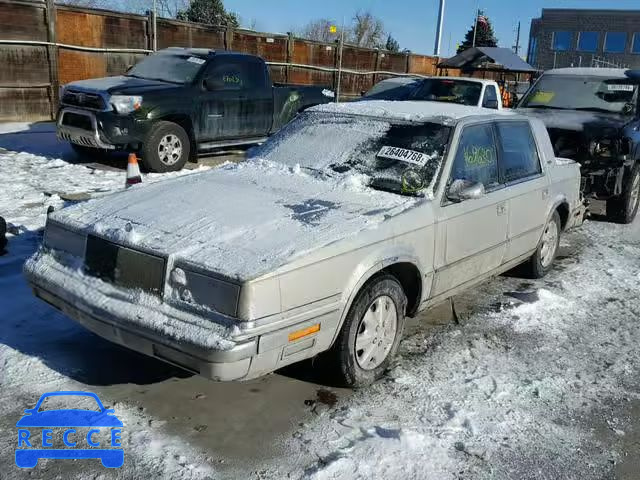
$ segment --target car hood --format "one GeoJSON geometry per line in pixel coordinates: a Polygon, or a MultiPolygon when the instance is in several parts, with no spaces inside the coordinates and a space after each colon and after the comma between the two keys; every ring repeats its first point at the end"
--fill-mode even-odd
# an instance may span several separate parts
{"type": "Polygon", "coordinates": [[[598,136],[602,136],[602,130],[616,130],[625,126],[632,119],[628,116],[613,113],[595,112],[580,110],[562,110],[527,108],[518,108],[517,112],[535,117],[540,119],[544,122],[547,129],[554,129],[567,130],[579,132],[592,132],[598,136]]]}
{"type": "Polygon", "coordinates": [[[329,178],[263,160],[255,160],[152,184],[135,186],[124,192],[89,201],[51,214],[50,219],[120,244],[169,257],[176,261],[233,279],[244,281],[266,274],[311,251],[373,228],[424,200],[370,189],[363,176],[347,174],[329,178]]]}
{"type": "Polygon", "coordinates": [[[175,84],[166,82],[123,76],[108,77],[91,79],[73,82],[65,86],[72,89],[75,88],[86,90],[104,92],[112,94],[118,94],[139,95],[147,92],[168,89],[173,89],[179,86],[175,84]]]}
{"type": "Polygon", "coordinates": [[[119,419],[113,415],[101,412],[86,410],[71,409],[67,410],[62,409],[39,412],[34,414],[24,416],[17,422],[16,426],[21,427],[89,427],[93,426],[102,427],[122,427],[123,425],[119,419]]]}

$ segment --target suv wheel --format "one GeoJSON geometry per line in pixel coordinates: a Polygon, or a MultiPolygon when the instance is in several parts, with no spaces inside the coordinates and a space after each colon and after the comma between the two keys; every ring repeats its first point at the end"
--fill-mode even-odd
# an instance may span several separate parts
{"type": "Polygon", "coordinates": [[[335,372],[341,384],[351,387],[367,386],[383,376],[396,352],[403,333],[407,300],[404,291],[394,276],[382,275],[373,278],[360,291],[351,307],[334,345],[328,352],[328,360],[333,364],[335,372]]]}
{"type": "Polygon", "coordinates": [[[524,265],[524,273],[527,278],[543,278],[551,269],[559,249],[560,236],[561,232],[561,218],[556,210],[545,226],[542,236],[535,253],[524,265]]]}
{"type": "Polygon", "coordinates": [[[632,223],[638,211],[640,204],[640,163],[637,163],[630,173],[625,179],[623,186],[623,192],[621,196],[608,200],[606,204],[606,208],[607,218],[611,221],[618,223],[627,224],[632,223]]]}
{"type": "Polygon", "coordinates": [[[172,122],[164,121],[160,121],[153,126],[142,147],[142,155],[144,164],[150,171],[162,173],[181,170],[189,158],[191,145],[189,137],[183,128],[179,125],[172,122]]]}

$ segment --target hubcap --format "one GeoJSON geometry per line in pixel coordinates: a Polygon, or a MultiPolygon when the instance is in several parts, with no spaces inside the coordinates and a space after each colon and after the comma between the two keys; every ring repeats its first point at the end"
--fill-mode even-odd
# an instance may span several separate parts
{"type": "Polygon", "coordinates": [[[630,193],[630,197],[628,206],[630,214],[634,212],[640,200],[640,172],[635,177],[633,181],[630,193]]]}
{"type": "Polygon", "coordinates": [[[543,234],[540,254],[542,266],[546,268],[550,265],[553,260],[557,246],[558,237],[559,235],[557,223],[554,221],[550,221],[547,225],[543,234]]]}
{"type": "Polygon", "coordinates": [[[168,134],[161,139],[158,145],[158,154],[161,162],[167,165],[173,165],[178,162],[182,155],[182,144],[180,140],[176,135],[168,134]]]}
{"type": "Polygon", "coordinates": [[[395,339],[397,328],[397,311],[395,303],[391,297],[385,295],[375,298],[367,309],[361,320],[356,333],[355,344],[356,361],[363,370],[372,370],[382,364],[391,350],[395,339]]]}

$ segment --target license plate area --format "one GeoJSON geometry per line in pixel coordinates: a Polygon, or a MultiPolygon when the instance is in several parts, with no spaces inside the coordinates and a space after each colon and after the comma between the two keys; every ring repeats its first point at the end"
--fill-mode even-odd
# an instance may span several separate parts
{"type": "Polygon", "coordinates": [[[160,296],[163,290],[165,271],[165,259],[161,257],[134,250],[108,241],[89,234],[87,239],[85,259],[85,269],[86,273],[110,283],[127,288],[138,288],[160,296]]]}
{"type": "Polygon", "coordinates": [[[81,114],[74,112],[68,111],[63,113],[62,124],[63,125],[84,130],[89,132],[93,131],[93,125],[92,118],[88,115],[81,114]]]}

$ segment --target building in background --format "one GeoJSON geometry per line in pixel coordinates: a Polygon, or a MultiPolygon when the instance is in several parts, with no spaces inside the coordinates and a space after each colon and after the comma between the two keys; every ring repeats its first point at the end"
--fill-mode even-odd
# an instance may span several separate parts
{"type": "Polygon", "coordinates": [[[532,19],[527,58],[529,64],[542,70],[565,67],[619,67],[640,68],[640,10],[543,9],[541,17],[532,19]]]}

